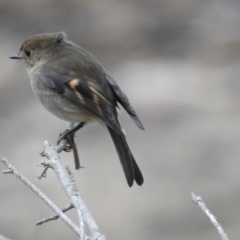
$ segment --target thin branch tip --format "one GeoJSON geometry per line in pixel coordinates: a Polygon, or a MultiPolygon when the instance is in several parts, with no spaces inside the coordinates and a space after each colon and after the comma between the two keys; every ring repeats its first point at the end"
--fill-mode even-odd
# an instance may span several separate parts
{"type": "Polygon", "coordinates": [[[191,194],[193,202],[197,204],[200,208],[210,220],[214,226],[217,230],[222,240],[229,240],[227,236],[219,222],[218,223],[217,219],[210,211],[207,207],[203,200],[200,196],[198,196],[194,193],[192,192],[191,194]]]}
{"type": "Polygon", "coordinates": [[[44,146],[44,148],[50,147],[51,146],[49,142],[46,140],[45,140],[43,144],[44,146]]]}
{"type": "Polygon", "coordinates": [[[13,171],[9,169],[7,170],[3,170],[2,173],[5,174],[12,174],[13,172],[13,171]]]}
{"type": "MultiPolygon", "coordinates": [[[[57,220],[59,217],[59,215],[55,214],[53,215],[51,215],[51,216],[40,220],[36,222],[37,227],[38,226],[50,221],[55,220],[57,220]]],[[[69,211],[67,210],[72,210],[70,209],[74,208],[72,204],[71,203],[69,204],[63,209],[62,210],[63,213],[69,211]]]]}

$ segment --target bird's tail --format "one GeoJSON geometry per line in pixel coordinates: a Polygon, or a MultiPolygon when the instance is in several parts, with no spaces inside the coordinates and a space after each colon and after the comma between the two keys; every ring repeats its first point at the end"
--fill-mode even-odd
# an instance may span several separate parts
{"type": "Polygon", "coordinates": [[[107,126],[109,132],[111,136],[118,154],[121,164],[127,180],[129,187],[133,186],[134,179],[138,185],[142,185],[144,181],[142,174],[130,150],[126,141],[125,137],[121,136],[112,129],[111,128],[107,126]]]}

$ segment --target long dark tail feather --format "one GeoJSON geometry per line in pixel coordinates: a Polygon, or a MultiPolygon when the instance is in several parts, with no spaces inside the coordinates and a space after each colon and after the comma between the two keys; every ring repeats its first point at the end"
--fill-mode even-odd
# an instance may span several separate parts
{"type": "Polygon", "coordinates": [[[121,164],[127,180],[129,187],[133,186],[134,179],[138,185],[142,185],[144,181],[142,174],[130,150],[126,141],[125,137],[120,136],[119,134],[114,131],[114,130],[107,126],[109,132],[111,136],[118,154],[121,164]]]}

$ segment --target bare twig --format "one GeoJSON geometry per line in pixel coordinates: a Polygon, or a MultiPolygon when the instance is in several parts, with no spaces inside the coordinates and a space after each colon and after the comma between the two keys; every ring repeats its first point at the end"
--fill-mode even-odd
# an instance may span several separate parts
{"type": "MultiPolygon", "coordinates": [[[[65,167],[69,175],[71,187],[72,194],[78,197],[79,197],[79,193],[77,189],[76,183],[74,177],[74,176],[69,166],[66,165],[65,167]]],[[[82,213],[80,208],[75,209],[77,210],[79,220],[80,224],[80,230],[83,234],[84,232],[84,225],[82,213]]]]}
{"type": "MultiPolygon", "coordinates": [[[[33,184],[25,177],[19,172],[17,170],[6,158],[3,158],[2,161],[8,168],[11,172],[14,175],[19,179],[36,194],[61,218],[78,236],[80,236],[80,232],[78,227],[74,224],[73,223],[52,201],[43,193],[33,184]]],[[[4,174],[4,171],[3,172],[4,174]]]]}
{"type": "MultiPolygon", "coordinates": [[[[59,218],[59,215],[55,214],[56,215],[53,215],[47,218],[42,219],[36,222],[36,225],[40,225],[49,221],[56,220],[59,218]]],[[[74,208],[72,204],[68,204],[63,210],[62,208],[62,212],[65,212],[72,209],[73,208],[74,208]]]]}
{"type": "MultiPolygon", "coordinates": [[[[40,220],[35,224],[39,225],[54,219],[60,218],[68,224],[80,238],[80,240],[105,240],[105,236],[100,233],[98,227],[96,223],[89,212],[86,206],[80,197],[77,188],[73,174],[69,167],[67,165],[66,169],[69,175],[69,178],[65,171],[60,162],[58,154],[62,151],[68,149],[65,147],[69,144],[69,140],[62,139],[56,147],[51,146],[46,140],[44,143],[44,150],[40,155],[47,158],[48,160],[41,161],[41,165],[45,167],[42,174],[39,178],[45,177],[48,168],[52,168],[56,173],[62,186],[70,200],[70,204],[62,211],[56,206],[34,185],[21,174],[17,171],[15,167],[5,158],[2,159],[3,163],[9,168],[2,173],[12,173],[18,178],[24,183],[33,191],[54,210],[56,214],[44,219],[40,220]],[[64,213],[62,213],[74,207],[76,209],[79,219],[79,229],[64,213]],[[91,237],[87,237],[84,232],[84,222],[89,230],[91,237]]],[[[74,157],[75,163],[79,160],[78,156],[77,149],[74,149],[74,157]]],[[[74,126],[74,124],[70,124],[69,127],[70,131],[74,126]]]]}
{"type": "MultiPolygon", "coordinates": [[[[70,200],[71,204],[76,208],[78,214],[79,220],[80,229],[83,230],[84,225],[83,220],[85,222],[89,230],[91,235],[91,239],[105,239],[104,235],[100,234],[98,227],[88,210],[86,206],[80,197],[76,187],[75,183],[72,179],[73,174],[70,172],[68,167],[68,171],[70,174],[71,182],[65,173],[64,169],[60,163],[58,155],[59,148],[58,147],[56,148],[52,146],[46,141],[44,143],[44,155],[49,159],[49,163],[52,167],[56,173],[62,186],[70,200]]],[[[84,232],[85,231],[81,231],[81,236],[83,236],[84,232]]]]}
{"type": "Polygon", "coordinates": [[[216,219],[216,218],[210,211],[206,206],[206,204],[205,204],[200,196],[196,196],[195,193],[193,193],[191,194],[193,202],[197,204],[207,216],[210,220],[217,230],[219,234],[222,239],[223,240],[228,240],[228,238],[226,234],[220,224],[216,219]]]}
{"type": "MultiPolygon", "coordinates": [[[[47,174],[46,174],[49,167],[50,166],[44,166],[44,169],[40,176],[38,176],[38,179],[41,180],[42,178],[46,178],[47,176],[47,174]]],[[[42,163],[41,163],[42,165],[44,164],[42,163]]]]}

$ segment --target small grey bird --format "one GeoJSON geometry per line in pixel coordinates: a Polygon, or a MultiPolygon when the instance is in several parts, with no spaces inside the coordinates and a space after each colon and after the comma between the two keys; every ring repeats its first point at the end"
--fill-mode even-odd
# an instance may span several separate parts
{"type": "MultiPolygon", "coordinates": [[[[144,130],[144,128],[136,113],[130,104],[128,99],[113,77],[109,75],[95,58],[88,52],[68,39],[65,33],[51,33],[35,35],[24,42],[21,47],[18,55],[10,57],[12,59],[23,59],[25,63],[27,72],[31,81],[32,89],[45,108],[53,114],[61,119],[74,123],[79,123],[74,129],[75,132],[87,123],[97,121],[106,126],[112,138],[124,171],[129,186],[132,187],[134,179],[138,185],[142,185],[144,180],[141,172],[129,148],[124,134],[118,120],[116,108],[120,104],[128,113],[139,128],[144,130]]],[[[77,163],[76,168],[81,166],[77,163]]]]}

